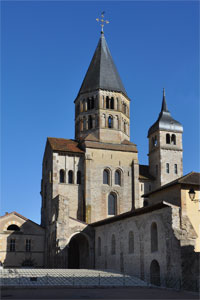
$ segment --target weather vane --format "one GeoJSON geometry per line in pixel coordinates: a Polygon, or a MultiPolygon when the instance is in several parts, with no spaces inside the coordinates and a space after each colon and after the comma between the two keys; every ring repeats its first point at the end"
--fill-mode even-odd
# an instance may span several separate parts
{"type": "Polygon", "coordinates": [[[104,20],[104,16],[105,12],[104,10],[101,14],[101,18],[96,18],[97,23],[98,22],[102,22],[100,23],[101,29],[101,33],[105,32],[103,31],[104,23],[108,24],[110,22],[108,20],[104,20]]]}

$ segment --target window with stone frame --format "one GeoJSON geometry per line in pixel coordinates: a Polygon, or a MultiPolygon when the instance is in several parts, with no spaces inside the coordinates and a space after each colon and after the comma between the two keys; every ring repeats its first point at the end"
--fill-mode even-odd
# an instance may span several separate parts
{"type": "Polygon", "coordinates": [[[98,251],[97,249],[98,253],[98,256],[101,256],[101,239],[102,238],[98,237],[97,247],[98,251]]]}
{"type": "Polygon", "coordinates": [[[110,116],[108,118],[108,128],[113,128],[113,118],[114,117],[110,116]]]}
{"type": "Polygon", "coordinates": [[[73,184],[73,171],[71,170],[69,170],[68,175],[68,182],[69,184],[73,184]]]}
{"type": "Polygon", "coordinates": [[[111,241],[111,255],[115,255],[116,253],[116,243],[115,236],[116,235],[112,234],[111,241]]]}
{"type": "Polygon", "coordinates": [[[174,173],[177,174],[178,174],[178,169],[177,164],[174,164],[174,173]]]}
{"type": "Polygon", "coordinates": [[[116,170],[115,173],[115,185],[121,185],[121,171],[120,170],[116,170]]]}
{"type": "Polygon", "coordinates": [[[77,184],[81,184],[81,171],[79,171],[81,170],[77,171],[77,184]]]}
{"type": "Polygon", "coordinates": [[[154,221],[151,225],[151,252],[154,252],[158,251],[158,236],[157,225],[154,221]]]}
{"type": "Polygon", "coordinates": [[[134,253],[134,236],[133,231],[130,231],[129,233],[129,237],[128,242],[129,240],[129,246],[128,244],[129,248],[129,254],[134,253]]]}
{"type": "Polygon", "coordinates": [[[62,168],[59,173],[59,181],[60,183],[64,183],[65,181],[65,172],[62,168]]]}
{"type": "Polygon", "coordinates": [[[172,134],[171,139],[171,144],[176,145],[176,135],[174,134],[172,134]]]}
{"type": "Polygon", "coordinates": [[[117,199],[116,194],[112,193],[110,193],[108,197],[108,215],[116,215],[117,213],[117,199]]]}
{"type": "Polygon", "coordinates": [[[104,169],[103,174],[103,184],[108,184],[109,186],[110,182],[110,171],[108,169],[104,169]]]}
{"type": "Polygon", "coordinates": [[[88,120],[88,129],[92,129],[93,127],[93,120],[91,115],[89,115],[88,120]]]}
{"type": "Polygon", "coordinates": [[[166,135],[166,144],[170,144],[170,134],[168,132],[166,135]]]}

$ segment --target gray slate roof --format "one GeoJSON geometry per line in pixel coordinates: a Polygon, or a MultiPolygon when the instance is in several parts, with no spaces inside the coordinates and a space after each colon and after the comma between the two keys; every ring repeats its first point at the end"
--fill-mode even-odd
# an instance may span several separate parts
{"type": "Polygon", "coordinates": [[[148,132],[148,137],[153,133],[157,131],[158,130],[172,131],[177,132],[183,132],[183,126],[177,121],[173,119],[169,111],[168,110],[165,97],[165,92],[163,88],[163,98],[161,111],[157,120],[150,128],[148,132]]]}
{"type": "Polygon", "coordinates": [[[119,75],[115,65],[112,58],[103,33],[101,33],[101,36],[94,54],[88,69],[78,94],[80,94],[93,91],[99,89],[112,91],[121,92],[127,96],[126,92],[119,75]]]}

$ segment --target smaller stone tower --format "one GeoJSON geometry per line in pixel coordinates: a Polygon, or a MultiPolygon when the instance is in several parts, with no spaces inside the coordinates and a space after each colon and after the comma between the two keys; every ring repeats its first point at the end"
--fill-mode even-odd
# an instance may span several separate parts
{"type": "Polygon", "coordinates": [[[157,120],[150,128],[148,132],[149,144],[149,166],[150,174],[155,177],[154,185],[153,188],[155,189],[161,186],[182,176],[183,172],[182,157],[182,136],[183,128],[181,124],[172,118],[171,114],[168,110],[165,97],[165,91],[163,88],[163,95],[162,106],[161,111],[157,120]]]}

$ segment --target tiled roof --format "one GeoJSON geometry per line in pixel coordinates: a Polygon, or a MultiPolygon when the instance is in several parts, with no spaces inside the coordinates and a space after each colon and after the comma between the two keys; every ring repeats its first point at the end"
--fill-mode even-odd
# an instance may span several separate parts
{"type": "Polygon", "coordinates": [[[126,92],[115,65],[112,59],[112,57],[105,39],[104,34],[101,34],[101,36],[93,57],[86,74],[81,87],[78,94],[86,93],[100,89],[105,90],[120,92],[127,96],[126,92]]]}
{"type": "Polygon", "coordinates": [[[116,222],[120,220],[129,218],[135,216],[151,212],[155,210],[163,209],[164,208],[169,207],[168,203],[166,202],[159,202],[161,203],[157,203],[157,204],[144,207],[134,210],[108,218],[102,220],[89,224],[91,226],[95,227],[107,224],[116,222]]]}
{"type": "Polygon", "coordinates": [[[84,141],[85,147],[89,148],[100,149],[112,150],[117,151],[129,152],[133,152],[138,153],[136,145],[130,142],[129,143],[129,144],[122,143],[120,144],[105,143],[93,141],[88,141],[86,140],[84,141]]]}
{"type": "Polygon", "coordinates": [[[144,180],[154,180],[155,178],[149,174],[149,166],[147,165],[139,165],[139,179],[144,180]]]}
{"type": "Polygon", "coordinates": [[[52,150],[59,151],[67,152],[80,153],[84,153],[84,151],[79,148],[78,143],[77,141],[69,139],[59,138],[54,138],[48,137],[48,139],[47,139],[52,149],[52,150]]]}
{"type": "Polygon", "coordinates": [[[198,186],[199,189],[200,187],[200,173],[196,172],[191,172],[175,180],[164,185],[153,191],[143,195],[143,197],[146,197],[150,195],[160,191],[161,190],[166,189],[171,186],[178,184],[185,185],[193,185],[198,186]]]}

